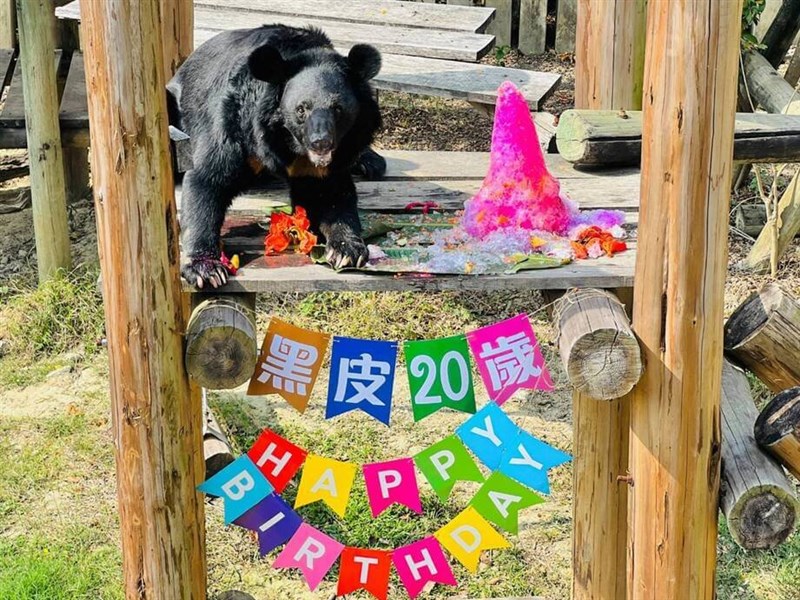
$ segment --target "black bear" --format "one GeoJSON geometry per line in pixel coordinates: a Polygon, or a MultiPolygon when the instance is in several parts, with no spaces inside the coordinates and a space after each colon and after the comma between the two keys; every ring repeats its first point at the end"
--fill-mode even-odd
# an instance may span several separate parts
{"type": "Polygon", "coordinates": [[[226,273],[220,262],[220,232],[226,211],[235,196],[268,174],[288,179],[292,204],[306,208],[312,229],[326,241],[328,261],[337,268],[362,265],[368,256],[357,211],[357,196],[351,173],[355,168],[368,178],[379,178],[385,171],[385,160],[368,148],[380,123],[380,113],[369,82],[381,70],[380,52],[365,43],[353,46],[346,58],[335,51],[326,35],[317,29],[267,25],[253,29],[222,32],[202,45],[184,62],[168,85],[171,123],[186,132],[192,140],[194,168],[186,173],[183,181],[181,227],[185,260],[182,265],[182,275],[189,282],[201,288],[207,282],[215,288],[227,282],[226,273]]]}

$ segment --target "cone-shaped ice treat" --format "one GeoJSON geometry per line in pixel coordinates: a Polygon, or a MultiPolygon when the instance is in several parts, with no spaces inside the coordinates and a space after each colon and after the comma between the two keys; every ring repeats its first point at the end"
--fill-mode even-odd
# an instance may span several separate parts
{"type": "Polygon", "coordinates": [[[474,237],[482,238],[499,229],[518,228],[525,230],[542,230],[559,234],[566,233],[571,219],[578,211],[560,193],[559,183],[547,170],[535,127],[528,107],[523,96],[511,82],[504,82],[499,89],[493,130],[489,171],[478,193],[466,203],[463,224],[466,231],[474,237]]]}

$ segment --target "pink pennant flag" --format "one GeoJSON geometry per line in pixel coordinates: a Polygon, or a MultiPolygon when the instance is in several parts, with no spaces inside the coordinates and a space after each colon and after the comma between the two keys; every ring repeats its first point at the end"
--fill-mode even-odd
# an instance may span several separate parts
{"type": "Polygon", "coordinates": [[[535,389],[547,391],[553,391],[553,384],[536,337],[527,315],[523,314],[476,330],[467,334],[468,341],[483,381],[489,393],[490,398],[500,405],[504,404],[518,389],[535,389]]]}
{"type": "Polygon", "coordinates": [[[395,503],[406,506],[418,514],[422,514],[422,509],[414,464],[412,458],[402,458],[396,460],[378,463],[364,464],[363,469],[367,492],[373,518],[377,517],[387,508],[395,503]]]}
{"type": "Polygon", "coordinates": [[[275,561],[273,568],[298,568],[302,573],[311,591],[315,590],[336,561],[344,549],[344,545],[307,524],[303,522],[275,561]]]}
{"type": "Polygon", "coordinates": [[[412,599],[417,597],[429,582],[439,583],[456,587],[457,583],[451,568],[438,541],[433,537],[429,537],[398,549],[393,552],[392,559],[399,576],[409,595],[412,599]]]}

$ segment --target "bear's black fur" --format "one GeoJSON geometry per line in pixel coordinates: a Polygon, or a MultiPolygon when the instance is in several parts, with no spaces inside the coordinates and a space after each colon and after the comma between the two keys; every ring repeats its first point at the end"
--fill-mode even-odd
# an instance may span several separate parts
{"type": "Polygon", "coordinates": [[[183,64],[168,85],[171,121],[192,139],[194,168],[185,174],[183,182],[181,223],[184,253],[188,258],[182,265],[182,274],[189,282],[201,288],[206,281],[216,287],[226,282],[226,274],[220,263],[220,232],[226,211],[235,195],[255,184],[262,174],[281,176],[289,181],[291,203],[306,208],[313,230],[326,240],[329,261],[337,267],[361,265],[368,257],[357,212],[357,196],[350,170],[355,168],[371,179],[383,176],[386,161],[368,149],[381,119],[369,82],[380,70],[381,58],[377,50],[367,45],[354,45],[347,58],[334,51],[330,41],[320,30],[267,25],[254,29],[222,32],[202,45],[183,64]]]}

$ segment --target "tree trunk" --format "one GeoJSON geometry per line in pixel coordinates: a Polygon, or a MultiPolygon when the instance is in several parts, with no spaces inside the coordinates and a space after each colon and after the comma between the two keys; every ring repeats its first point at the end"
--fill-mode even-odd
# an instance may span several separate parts
{"type": "Polygon", "coordinates": [[[163,42],[165,81],[169,81],[180,66],[192,52],[194,47],[194,31],[193,0],[161,0],[161,23],[163,35],[163,42]]]}
{"type": "Polygon", "coordinates": [[[800,481],[800,387],[793,387],[777,395],[762,411],[755,424],[755,438],[759,445],[771,452],[800,481]]]}
{"type": "Polygon", "coordinates": [[[69,269],[71,264],[68,219],[66,209],[66,190],[59,120],[59,101],[55,69],[53,65],[55,47],[53,23],[55,19],[51,0],[18,0],[18,14],[21,70],[23,75],[23,96],[25,105],[27,144],[29,156],[33,214],[39,281],[44,282],[59,269],[69,269]]]}
{"type": "Polygon", "coordinates": [[[793,487],[780,464],[758,446],[752,430],[759,415],[752,398],[745,373],[725,361],[723,367],[721,414],[722,418],[722,486],[720,506],[727,519],[730,532],[737,544],[748,550],[773,548],[785,541],[794,530],[799,508],[793,487]]]}
{"type": "Polygon", "coordinates": [[[782,0],[775,16],[761,41],[766,46],[763,50],[764,56],[775,69],[779,67],[797,35],[800,30],[800,0],[782,0]]]}
{"type": "Polygon", "coordinates": [[[192,395],[183,363],[182,337],[186,322],[182,306],[177,225],[169,147],[159,3],[107,0],[82,4],[82,40],[85,48],[95,201],[109,348],[113,431],[115,440],[125,594],[128,599],[204,600],[206,577],[203,502],[195,487],[203,481],[202,412],[199,395],[192,395]]]}
{"type": "Polygon", "coordinates": [[[700,0],[693,2],[650,2],[648,19],[639,243],[635,274],[633,327],[644,353],[645,372],[632,393],[630,444],[631,487],[629,521],[629,565],[628,598],[638,600],[661,598],[696,600],[714,598],[719,477],[723,299],[727,260],[728,217],[740,27],[741,3],[700,0]]]}
{"type": "Polygon", "coordinates": [[[752,295],[731,315],[725,326],[725,350],[739,362],[755,373],[773,392],[779,392],[791,387],[800,385],[800,303],[775,283],[770,283],[752,295]]]}

